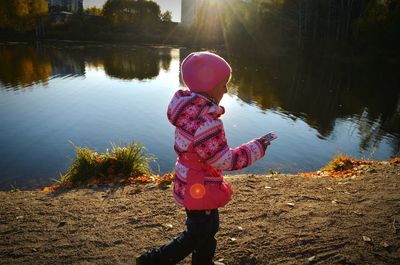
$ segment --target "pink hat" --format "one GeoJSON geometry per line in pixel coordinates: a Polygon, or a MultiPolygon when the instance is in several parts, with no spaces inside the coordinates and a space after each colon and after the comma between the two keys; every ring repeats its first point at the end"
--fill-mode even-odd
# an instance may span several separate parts
{"type": "Polygon", "coordinates": [[[188,55],[183,61],[181,67],[181,71],[183,80],[187,87],[193,92],[209,92],[225,78],[231,74],[231,68],[229,64],[221,57],[213,53],[207,52],[196,52],[188,55]]]}

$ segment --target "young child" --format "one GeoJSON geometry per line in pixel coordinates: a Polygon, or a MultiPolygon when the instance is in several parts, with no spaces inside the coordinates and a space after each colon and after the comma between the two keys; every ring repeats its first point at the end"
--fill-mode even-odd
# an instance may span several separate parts
{"type": "Polygon", "coordinates": [[[176,127],[174,148],[178,156],[175,168],[175,173],[173,194],[177,203],[185,208],[187,216],[186,225],[187,229],[170,242],[158,248],[137,257],[136,264],[145,265],[160,264],[164,265],[175,264],[182,260],[191,253],[193,265],[205,265],[214,264],[213,259],[217,243],[214,236],[219,229],[219,217],[218,208],[225,206],[231,200],[232,190],[229,184],[225,182],[221,170],[237,170],[249,166],[254,162],[264,156],[266,148],[270,143],[266,138],[262,137],[253,140],[234,149],[230,149],[227,142],[222,121],[219,117],[225,112],[224,108],[218,105],[227,90],[227,85],[231,76],[231,67],[224,59],[214,53],[206,52],[196,52],[191,54],[184,59],[181,66],[182,77],[189,90],[180,90],[175,93],[168,107],[167,115],[170,122],[176,127]]]}

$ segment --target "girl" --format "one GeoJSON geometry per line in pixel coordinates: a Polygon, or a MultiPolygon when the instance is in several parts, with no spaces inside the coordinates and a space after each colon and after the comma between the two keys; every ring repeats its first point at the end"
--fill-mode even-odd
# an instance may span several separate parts
{"type": "Polygon", "coordinates": [[[270,143],[266,138],[262,137],[253,140],[234,149],[229,148],[225,135],[222,121],[219,117],[225,112],[224,108],[218,105],[227,90],[227,85],[231,76],[231,67],[224,59],[214,53],[206,52],[195,52],[186,57],[182,63],[181,70],[183,80],[189,90],[180,90],[175,93],[168,107],[167,115],[170,122],[176,127],[174,148],[178,157],[175,168],[173,195],[177,203],[185,208],[187,216],[186,225],[187,229],[170,242],[158,248],[137,257],[136,264],[141,265],[163,264],[162,265],[176,264],[192,252],[192,265],[205,265],[214,264],[213,259],[217,244],[215,236],[219,228],[219,217],[218,208],[225,206],[231,200],[232,190],[229,184],[225,182],[221,170],[237,170],[249,166],[254,162],[264,156],[266,148],[270,143]]]}

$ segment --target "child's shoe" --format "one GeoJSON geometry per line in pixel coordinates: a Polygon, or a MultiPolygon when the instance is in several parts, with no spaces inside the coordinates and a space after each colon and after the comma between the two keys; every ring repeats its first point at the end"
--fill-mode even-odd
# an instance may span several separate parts
{"type": "Polygon", "coordinates": [[[143,255],[138,255],[140,256],[136,256],[135,259],[136,263],[134,264],[139,265],[147,265],[147,264],[144,260],[142,256],[143,255]]]}

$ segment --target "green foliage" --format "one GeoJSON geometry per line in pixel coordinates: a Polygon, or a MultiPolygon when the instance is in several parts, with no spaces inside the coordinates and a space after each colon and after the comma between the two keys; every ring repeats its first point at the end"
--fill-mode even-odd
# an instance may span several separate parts
{"type": "Polygon", "coordinates": [[[335,155],[333,159],[323,168],[321,170],[323,171],[334,172],[346,170],[350,169],[354,166],[353,165],[352,159],[344,155],[335,155]]]}
{"type": "Polygon", "coordinates": [[[107,0],[103,7],[103,14],[106,19],[111,23],[116,26],[127,25],[133,25],[142,27],[146,27],[153,26],[160,21],[160,16],[161,12],[158,4],[152,1],[140,0],[107,0]]]}
{"type": "Polygon", "coordinates": [[[134,177],[152,173],[149,166],[149,161],[155,158],[146,157],[144,153],[144,148],[140,145],[133,142],[129,145],[124,147],[120,147],[112,143],[111,159],[115,161],[115,173],[119,174],[134,176],[134,177]]]}
{"type": "Polygon", "coordinates": [[[32,30],[37,24],[42,22],[46,18],[48,11],[48,5],[46,0],[0,0],[0,28],[12,28],[19,31],[32,30]]]}
{"type": "Polygon", "coordinates": [[[94,15],[99,16],[103,15],[103,9],[101,8],[99,8],[95,6],[91,7],[89,7],[84,10],[84,13],[94,15]]]}
{"type": "Polygon", "coordinates": [[[172,12],[170,11],[165,11],[165,12],[160,14],[160,17],[161,21],[166,22],[171,22],[172,20],[172,12]]]}
{"type": "Polygon", "coordinates": [[[10,192],[14,193],[15,192],[19,192],[22,190],[20,188],[15,185],[11,185],[11,188],[10,192]]]}
{"type": "Polygon", "coordinates": [[[215,45],[215,36],[220,36],[217,42],[221,43],[225,42],[228,48],[242,48],[258,49],[263,51],[284,45],[303,47],[309,43],[317,47],[330,47],[334,45],[339,48],[343,44],[352,44],[357,43],[370,45],[378,50],[399,50],[400,44],[400,2],[396,0],[350,0],[346,1],[296,0],[225,0],[215,1],[199,0],[196,9],[196,17],[191,29],[191,38],[197,40],[194,42],[208,42],[215,45]]]}
{"type": "Polygon", "coordinates": [[[134,177],[151,174],[151,170],[148,162],[155,159],[144,154],[144,147],[134,142],[133,142],[128,145],[120,146],[113,144],[110,153],[107,149],[106,153],[99,154],[94,150],[90,148],[75,146],[76,157],[69,168],[66,174],[61,177],[61,182],[65,184],[70,183],[77,185],[88,183],[95,183],[108,182],[121,179],[123,178],[134,177]]]}

